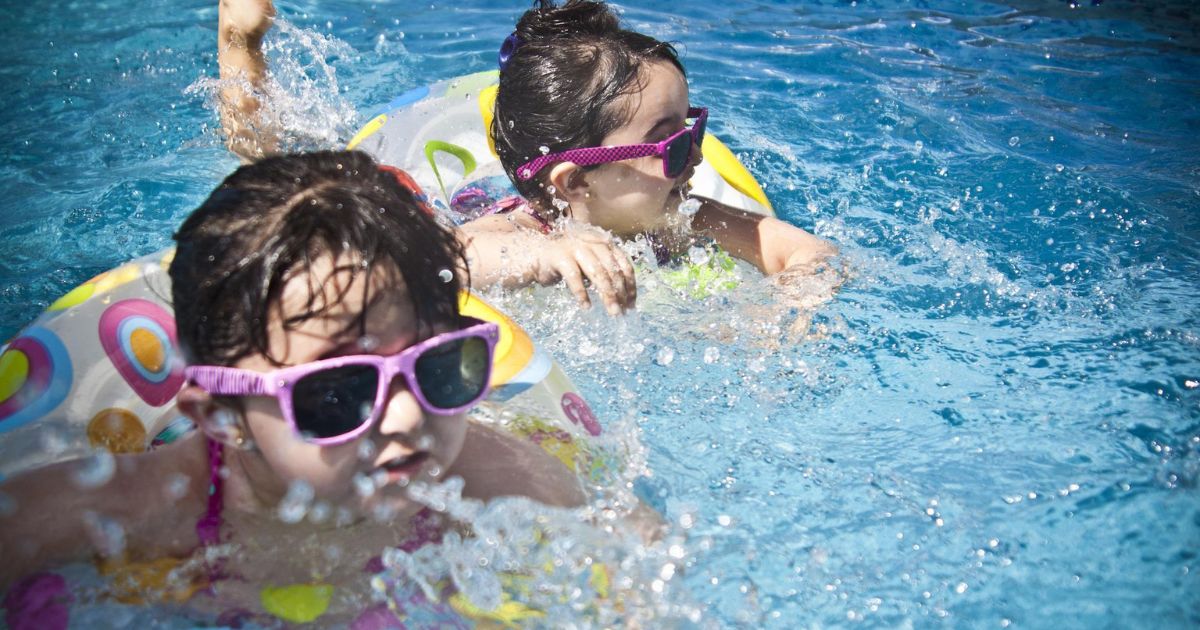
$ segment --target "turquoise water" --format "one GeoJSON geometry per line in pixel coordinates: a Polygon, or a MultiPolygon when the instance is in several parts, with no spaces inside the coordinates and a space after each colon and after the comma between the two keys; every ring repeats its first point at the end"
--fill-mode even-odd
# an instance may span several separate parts
{"type": "MultiPolygon", "coordinates": [[[[700,606],[699,623],[719,626],[1194,627],[1200,620],[1196,549],[1200,549],[1200,211],[1200,22],[1185,3],[1143,5],[1013,1],[995,2],[730,2],[697,7],[657,1],[621,4],[631,25],[680,44],[696,103],[711,108],[711,127],[757,173],[780,216],[832,240],[842,249],[846,280],[832,300],[821,281],[795,280],[788,291],[751,279],[740,293],[695,303],[652,304],[622,321],[573,310],[553,296],[520,294],[501,298],[572,374],[605,421],[638,426],[649,473],[636,487],[686,538],[687,559],[669,594],[700,606]]],[[[53,0],[28,7],[4,6],[2,176],[0,219],[0,338],[10,337],[58,296],[100,271],[168,245],[171,230],[236,163],[222,147],[205,78],[215,76],[215,3],[70,3],[53,0]]],[[[297,146],[334,146],[391,96],[430,81],[494,67],[495,51],[523,3],[289,2],[279,8],[288,23],[270,41],[287,95],[280,114],[304,125],[297,146]]]]}

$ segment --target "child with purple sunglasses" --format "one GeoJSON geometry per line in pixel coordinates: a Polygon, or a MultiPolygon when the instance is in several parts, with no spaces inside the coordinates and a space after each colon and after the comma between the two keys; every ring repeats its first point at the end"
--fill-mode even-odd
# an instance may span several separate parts
{"type": "Polygon", "coordinates": [[[593,0],[569,0],[559,7],[551,0],[539,0],[536,7],[524,13],[500,50],[501,71],[492,132],[501,163],[526,204],[507,217],[487,216],[463,227],[472,233],[503,232],[555,224],[563,217],[603,228],[623,240],[646,235],[662,262],[686,250],[696,237],[710,237],[723,249],[770,275],[788,269],[811,269],[837,251],[830,243],[778,219],[753,214],[697,197],[689,203],[688,183],[698,162],[709,111],[690,102],[684,69],[671,45],[621,27],[617,16],[605,3],[593,0]]]}
{"type": "MultiPolygon", "coordinates": [[[[532,443],[467,420],[464,412],[486,395],[498,327],[459,315],[459,270],[464,264],[461,243],[420,205],[410,190],[366,155],[352,151],[268,157],[231,174],[181,226],[170,272],[179,344],[190,366],[176,406],[201,429],[148,453],[119,456],[110,481],[88,489],[79,487],[80,462],[63,462],[13,477],[0,486],[5,508],[0,511],[0,591],[32,572],[99,554],[140,562],[165,557],[191,557],[174,568],[165,596],[181,600],[198,590],[209,591],[218,610],[238,609],[241,616],[220,623],[272,622],[266,584],[363,584],[374,553],[386,547],[424,544],[439,539],[445,524],[406,493],[409,485],[461,477],[464,495],[480,499],[520,494],[550,505],[571,506],[584,502],[579,482],[560,462],[532,443]],[[300,495],[307,510],[297,518],[284,518],[284,507],[300,495]]],[[[13,588],[7,605],[11,624],[15,607],[49,605],[54,578],[41,573],[13,588]]],[[[329,585],[327,622],[345,626],[362,609],[363,593],[341,595],[329,585]]]]}

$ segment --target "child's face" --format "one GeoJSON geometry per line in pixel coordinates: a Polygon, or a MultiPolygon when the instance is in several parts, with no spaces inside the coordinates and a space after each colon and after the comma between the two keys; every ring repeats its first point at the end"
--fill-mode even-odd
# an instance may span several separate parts
{"type": "MultiPolygon", "coordinates": [[[[465,436],[467,419],[462,415],[427,415],[407,387],[402,375],[391,382],[390,395],[378,421],[365,435],[349,443],[322,447],[303,441],[284,418],[276,398],[248,396],[241,399],[244,416],[251,437],[275,475],[273,493],[282,493],[292,481],[310,483],[318,498],[362,512],[381,505],[397,516],[416,511],[418,507],[406,498],[404,487],[410,481],[439,479],[459,455],[465,436]],[[373,494],[364,497],[355,487],[364,487],[369,478],[377,487],[373,494]]],[[[270,354],[287,366],[340,356],[369,354],[392,355],[442,330],[418,330],[411,298],[398,274],[374,270],[369,279],[363,272],[351,281],[349,272],[335,269],[358,262],[345,256],[335,266],[332,257],[326,256],[317,261],[309,273],[300,273],[286,283],[279,308],[273,309],[270,330],[270,354]],[[305,312],[309,306],[328,311],[288,331],[283,330],[282,319],[305,312]],[[359,315],[365,310],[365,333],[359,328],[359,315]],[[316,305],[306,303],[313,292],[318,298],[316,305]]],[[[238,362],[235,367],[264,372],[277,368],[264,357],[255,355],[238,362]]]]}
{"type": "MultiPolygon", "coordinates": [[[[583,201],[572,203],[571,212],[576,219],[605,228],[622,237],[631,237],[641,233],[661,230],[669,225],[685,195],[686,185],[694,171],[694,166],[686,169],[678,178],[664,178],[661,158],[654,156],[604,164],[585,172],[587,186],[583,201]]],[[[645,86],[642,91],[623,96],[613,106],[633,112],[629,122],[606,136],[601,143],[605,146],[656,143],[683,129],[689,105],[689,95],[685,77],[673,66],[663,61],[646,66],[642,79],[645,86]]],[[[699,150],[693,150],[693,164],[700,159],[699,150]]]]}

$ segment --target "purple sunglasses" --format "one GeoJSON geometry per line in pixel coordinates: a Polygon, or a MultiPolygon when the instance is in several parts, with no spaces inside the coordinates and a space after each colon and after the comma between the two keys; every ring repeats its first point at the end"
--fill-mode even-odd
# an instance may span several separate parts
{"type": "Polygon", "coordinates": [[[311,362],[263,373],[238,368],[215,366],[190,366],[183,373],[192,382],[213,395],[252,395],[273,396],[278,400],[284,417],[296,433],[309,443],[325,446],[347,443],[364,434],[382,415],[393,378],[400,373],[422,409],[431,414],[450,415],[465,411],[487,395],[494,351],[499,335],[498,325],[464,316],[469,325],[457,331],[436,335],[390,356],[368,355],[345,356],[311,362]]]}
{"type": "Polygon", "coordinates": [[[517,169],[517,176],[522,181],[530,180],[545,167],[554,162],[571,162],[581,166],[587,166],[651,156],[662,157],[664,177],[671,179],[677,177],[686,169],[691,160],[693,147],[700,147],[704,137],[708,112],[707,108],[690,107],[687,112],[687,118],[696,120],[692,126],[683,129],[658,143],[572,149],[541,156],[524,164],[517,169]]]}

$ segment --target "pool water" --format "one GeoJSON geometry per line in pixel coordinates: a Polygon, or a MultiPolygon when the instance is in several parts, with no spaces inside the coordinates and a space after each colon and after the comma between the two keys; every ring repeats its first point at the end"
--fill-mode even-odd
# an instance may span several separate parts
{"type": "MultiPolygon", "coordinates": [[[[673,624],[718,626],[1193,627],[1200,623],[1200,500],[1200,149],[1200,23],[1187,2],[927,1],[913,2],[748,1],[687,4],[654,0],[620,4],[630,26],[676,42],[689,72],[693,102],[711,108],[710,126],[758,176],[781,217],[831,240],[841,249],[838,278],[747,279],[740,290],[695,301],[656,299],[650,273],[642,312],[618,320],[572,308],[566,295],[541,292],[496,296],[557,357],[605,420],[644,448],[645,472],[633,485],[640,496],[665,515],[685,553],[678,573],[665,572],[640,615],[673,614],[673,624]]],[[[214,106],[216,3],[202,2],[85,3],[49,1],[4,8],[4,131],[0,136],[0,338],[9,338],[55,298],[103,270],[169,245],[172,229],[236,163],[221,145],[214,106]]],[[[283,24],[268,39],[283,96],[278,114],[298,132],[295,147],[335,147],[391,96],[435,80],[494,68],[496,50],[525,3],[476,1],[280,3],[283,24]]]]}

